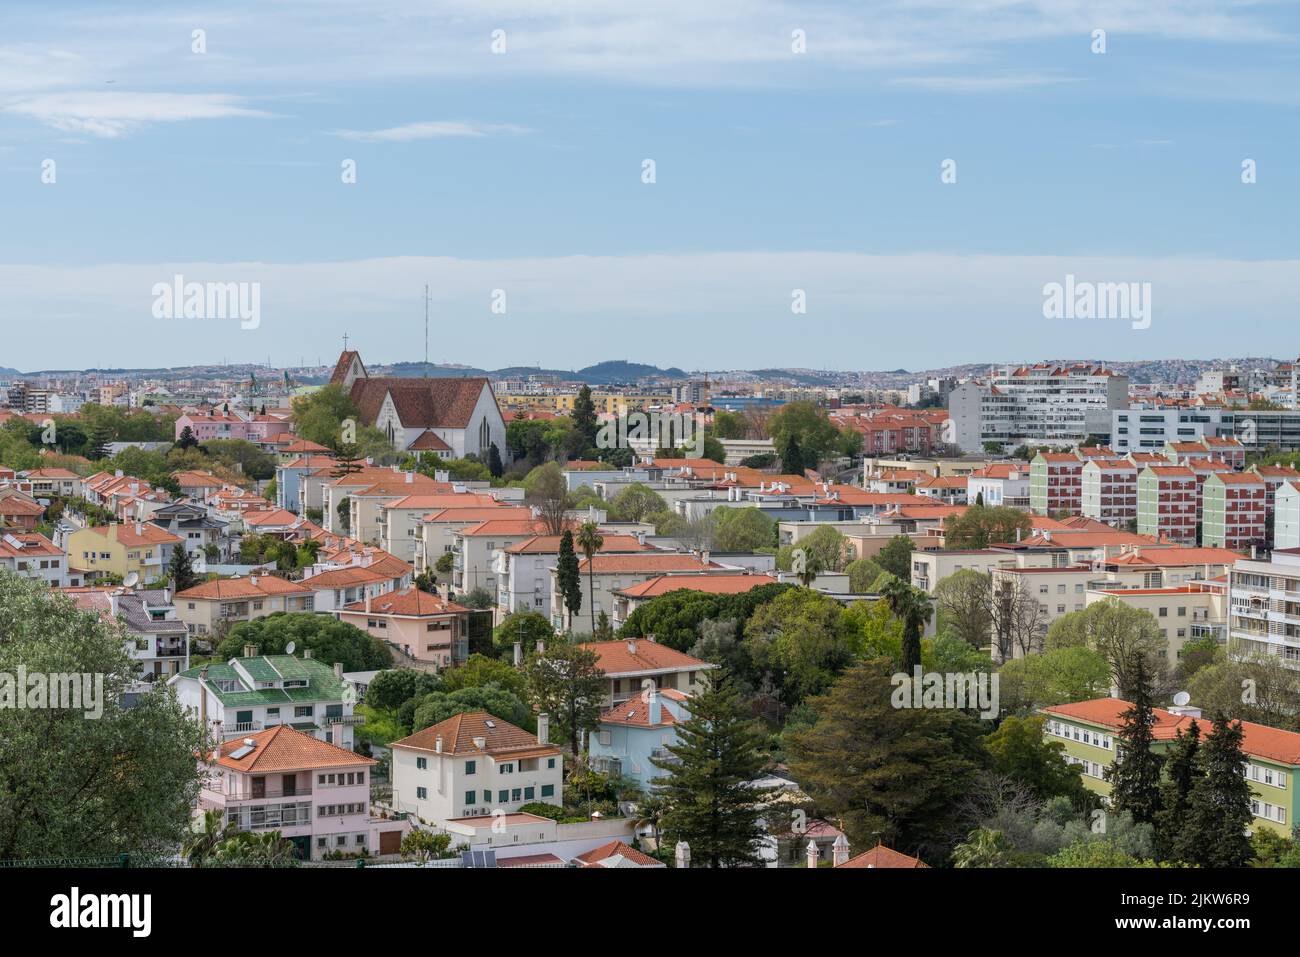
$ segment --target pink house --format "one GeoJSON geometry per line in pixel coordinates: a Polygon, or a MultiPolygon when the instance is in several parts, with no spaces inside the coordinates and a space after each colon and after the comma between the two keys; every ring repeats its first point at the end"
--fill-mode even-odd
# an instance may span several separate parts
{"type": "Polygon", "coordinates": [[[463,663],[468,658],[468,620],[471,609],[413,587],[378,595],[367,594],[366,599],[345,605],[336,612],[337,617],[398,648],[410,657],[434,664],[441,668],[463,663]]]}
{"type": "Polygon", "coordinates": [[[300,858],[321,859],[334,852],[371,855],[397,853],[407,822],[370,818],[370,772],[377,762],[284,725],[279,725],[256,734],[223,742],[207,763],[198,802],[199,811],[222,810],[226,822],[241,831],[277,831],[296,845],[300,858]]]}
{"type": "Polygon", "coordinates": [[[175,423],[175,439],[179,440],[184,429],[188,427],[197,441],[201,443],[215,439],[240,439],[260,444],[276,444],[281,435],[291,432],[290,422],[268,415],[245,415],[237,412],[209,409],[191,413],[187,412],[178,417],[175,423]]]}

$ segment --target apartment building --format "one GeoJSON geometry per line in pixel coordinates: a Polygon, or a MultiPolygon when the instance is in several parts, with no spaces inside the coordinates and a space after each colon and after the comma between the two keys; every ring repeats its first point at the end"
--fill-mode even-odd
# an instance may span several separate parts
{"type": "Polygon", "coordinates": [[[955,443],[964,452],[980,452],[986,443],[995,442],[1007,449],[1026,444],[1067,448],[1083,442],[1090,434],[1109,434],[1113,411],[1128,406],[1128,378],[1101,367],[1084,364],[1068,366],[1039,364],[993,371],[988,376],[958,385],[950,394],[948,406],[955,443]]]}
{"type": "Polygon", "coordinates": [[[106,620],[120,624],[126,634],[125,647],[136,665],[140,678],[151,682],[169,678],[189,667],[189,633],[185,624],[177,617],[169,589],[135,591],[114,586],[106,588],[82,587],[64,589],[80,610],[96,613],[106,620]]]}
{"type": "Polygon", "coordinates": [[[459,593],[467,593],[480,588],[485,590],[495,597],[500,583],[497,570],[500,564],[497,557],[499,551],[546,532],[546,523],[530,516],[524,519],[492,519],[461,528],[456,534],[452,554],[452,587],[459,593]]]}
{"type": "Polygon", "coordinates": [[[369,815],[370,777],[375,761],[283,725],[222,742],[204,764],[197,807],[200,814],[212,809],[220,812],[226,825],[240,832],[276,831],[294,844],[297,858],[317,860],[339,853],[350,855],[396,853],[407,822],[374,820],[369,815]]]}
{"type": "Polygon", "coordinates": [[[135,572],[141,584],[149,584],[164,576],[171,557],[171,549],[182,542],[181,538],[149,522],[135,522],[77,529],[68,536],[66,546],[70,574],[75,573],[85,582],[111,576],[121,580],[135,572]]]}
{"type": "Polygon", "coordinates": [[[1031,509],[1038,515],[1080,515],[1082,507],[1082,474],[1084,459],[1075,452],[1039,452],[1030,463],[1030,475],[1029,488],[1031,509]]]}
{"type": "Polygon", "coordinates": [[[1234,655],[1260,654],[1276,656],[1289,667],[1300,668],[1300,549],[1274,549],[1268,562],[1242,558],[1229,570],[1229,650],[1234,655]]]}
{"type": "Polygon", "coordinates": [[[1227,603],[1227,583],[1209,581],[1164,588],[1090,587],[1085,594],[1085,608],[1101,601],[1113,600],[1151,615],[1155,620],[1165,640],[1165,646],[1158,654],[1171,665],[1181,658],[1186,642],[1207,638],[1226,643],[1227,603]]]}
{"type": "Polygon", "coordinates": [[[417,535],[419,543],[415,552],[414,566],[417,572],[433,567],[443,555],[452,553],[456,547],[458,534],[464,529],[489,520],[528,521],[534,517],[531,509],[518,507],[497,505],[472,505],[467,502],[428,511],[419,518],[417,535]]]}
{"type": "Polygon", "coordinates": [[[1267,487],[1263,478],[1251,472],[1227,472],[1212,474],[1205,481],[1202,498],[1202,543],[1209,547],[1222,547],[1244,552],[1266,544],[1267,487]]]}
{"type": "Polygon", "coordinates": [[[336,617],[399,649],[408,657],[437,666],[438,670],[464,663],[468,658],[468,637],[470,609],[413,587],[354,602],[338,609],[336,617]]]}
{"type": "Polygon", "coordinates": [[[394,806],[436,826],[444,826],[448,821],[516,812],[528,802],[562,805],[562,752],[549,742],[549,718],[545,713],[538,715],[538,733],[534,735],[483,710],[455,716],[391,743],[394,806]]]}
{"type": "Polygon", "coordinates": [[[1137,522],[1137,491],[1138,467],[1125,459],[1113,460],[1102,460],[1096,459],[1086,462],[1081,471],[1081,514],[1116,527],[1124,527],[1137,522]]]}
{"type": "Polygon", "coordinates": [[[1196,544],[1198,519],[1198,487],[1196,474],[1186,466],[1159,466],[1151,465],[1143,469],[1138,478],[1138,502],[1137,533],[1182,544],[1196,544]]]}
{"type": "MultiPolygon", "coordinates": [[[[510,507],[500,504],[489,494],[463,492],[453,493],[410,495],[380,503],[377,524],[379,535],[378,542],[385,550],[413,564],[421,549],[420,520],[427,514],[450,508],[475,507],[489,509],[510,507]]],[[[500,517],[528,517],[528,514],[504,514],[500,517]]]]}
{"type": "Polygon", "coordinates": [[[1300,481],[1284,482],[1277,488],[1274,500],[1273,547],[1281,550],[1300,549],[1300,481]]]}
{"type": "Polygon", "coordinates": [[[591,559],[579,558],[579,569],[583,603],[576,617],[566,606],[560,593],[555,566],[549,567],[551,620],[556,631],[586,630],[590,628],[593,614],[598,619],[601,613],[612,616],[614,592],[660,575],[671,574],[744,574],[744,568],[722,565],[711,561],[707,552],[699,557],[687,554],[657,551],[633,554],[598,554],[591,559]]]}
{"type": "Polygon", "coordinates": [[[964,505],[968,503],[968,476],[949,475],[947,476],[928,476],[916,482],[913,489],[918,497],[933,499],[941,504],[964,505]]]}
{"type": "Polygon", "coordinates": [[[353,714],[355,694],[344,683],[341,664],[331,666],[310,657],[310,650],[301,658],[288,655],[259,656],[253,646],[247,646],[242,656],[184,671],[167,679],[181,703],[218,737],[225,739],[240,737],[283,725],[346,749],[353,748],[353,727],[363,719],[353,714]]]}
{"type": "MultiPolygon", "coordinates": [[[[535,535],[500,549],[495,553],[494,561],[497,586],[496,602],[499,615],[503,616],[512,612],[531,611],[545,616],[549,620],[552,616],[549,569],[557,563],[561,535],[535,535]]],[[[656,550],[644,542],[644,535],[604,534],[602,546],[598,554],[628,554],[656,550]]]]}
{"type": "MultiPolygon", "coordinates": [[[[1251,789],[1252,828],[1266,827],[1281,836],[1290,837],[1294,828],[1300,825],[1293,799],[1300,762],[1300,734],[1242,721],[1242,750],[1248,760],[1243,770],[1251,789]]],[[[1112,786],[1105,779],[1105,770],[1113,763],[1125,712],[1132,704],[1116,697],[1043,707],[1045,739],[1063,744],[1066,761],[1081,766],[1083,785],[1098,794],[1108,797],[1112,786]]],[[[1168,709],[1154,708],[1153,751],[1167,752],[1179,731],[1184,731],[1197,722],[1203,741],[1210,724],[1194,706],[1168,709]]]]}
{"type": "Polygon", "coordinates": [[[175,597],[178,615],[186,624],[191,634],[200,635],[212,633],[222,626],[265,617],[277,612],[310,612],[314,610],[313,588],[274,575],[251,575],[226,579],[214,579],[177,593],[175,597]]]}

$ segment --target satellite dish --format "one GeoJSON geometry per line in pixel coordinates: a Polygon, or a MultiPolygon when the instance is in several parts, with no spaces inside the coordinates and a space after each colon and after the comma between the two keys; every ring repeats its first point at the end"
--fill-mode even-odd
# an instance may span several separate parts
{"type": "Polygon", "coordinates": [[[139,582],[139,572],[131,571],[124,577],[123,585],[128,588],[134,587],[139,582]]]}
{"type": "Polygon", "coordinates": [[[1185,706],[1190,702],[1191,698],[1190,694],[1185,691],[1180,691],[1175,694],[1173,700],[1175,705],[1180,707],[1185,706]]]}
{"type": "Polygon", "coordinates": [[[296,643],[293,641],[289,641],[285,647],[285,653],[292,656],[296,648],[296,643]]]}

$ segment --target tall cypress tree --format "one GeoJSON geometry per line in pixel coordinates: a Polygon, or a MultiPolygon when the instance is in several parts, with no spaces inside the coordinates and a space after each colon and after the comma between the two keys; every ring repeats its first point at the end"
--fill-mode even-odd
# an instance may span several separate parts
{"type": "Polygon", "coordinates": [[[802,476],[804,472],[804,456],[795,435],[790,432],[781,451],[781,465],[783,473],[802,476]]]}
{"type": "Polygon", "coordinates": [[[595,447],[598,432],[599,424],[590,387],[584,384],[576,395],[571,415],[575,431],[583,437],[585,441],[584,452],[595,447]]]}
{"type": "Polygon", "coordinates": [[[504,472],[504,467],[498,446],[494,442],[489,445],[488,464],[490,474],[495,478],[500,478],[504,472]]]}
{"type": "Polygon", "coordinates": [[[1155,838],[1158,859],[1169,861],[1185,861],[1189,853],[1188,838],[1188,817],[1191,807],[1191,793],[1201,774],[1198,759],[1200,740],[1199,724],[1193,721],[1186,733],[1179,731],[1165,762],[1166,777],[1161,789],[1161,807],[1155,819],[1155,838]]]}
{"type": "Polygon", "coordinates": [[[1133,703],[1121,716],[1124,724],[1118,734],[1119,745],[1114,763],[1107,769],[1106,778],[1112,785],[1111,797],[1112,809],[1117,813],[1129,810],[1136,823],[1153,823],[1161,804],[1160,796],[1162,757],[1151,750],[1155,719],[1151,702],[1152,690],[1143,659],[1138,655],[1133,667],[1134,686],[1133,703]]]}
{"type": "Polygon", "coordinates": [[[185,545],[182,543],[174,547],[168,569],[174,591],[179,592],[199,584],[198,577],[193,570],[191,557],[185,545]]]}
{"type": "Polygon", "coordinates": [[[557,583],[565,606],[572,617],[577,615],[582,606],[582,595],[579,569],[572,531],[567,529],[561,534],[557,563],[557,583]]]}
{"type": "Polygon", "coordinates": [[[1255,856],[1251,841],[1245,834],[1252,821],[1250,785],[1241,771],[1246,758],[1241,750],[1243,731],[1240,722],[1230,723],[1221,711],[1214,719],[1212,728],[1200,749],[1199,760],[1201,775],[1192,788],[1186,831],[1187,863],[1218,868],[1246,866],[1255,856]]]}
{"type": "Polygon", "coordinates": [[[759,843],[763,836],[761,801],[764,794],[749,785],[762,771],[766,761],[759,749],[765,740],[762,732],[749,715],[730,677],[719,669],[706,672],[706,689],[689,701],[690,719],[676,725],[677,743],[667,747],[673,759],[650,758],[653,764],[667,773],[653,782],[669,807],[661,825],[668,842],[686,841],[690,845],[692,862],[711,867],[760,866],[759,843]]]}

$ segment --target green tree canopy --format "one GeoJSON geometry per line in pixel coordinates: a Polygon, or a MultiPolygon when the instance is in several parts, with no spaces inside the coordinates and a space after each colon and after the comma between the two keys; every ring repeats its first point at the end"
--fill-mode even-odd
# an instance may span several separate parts
{"type": "Polygon", "coordinates": [[[236,624],[216,649],[217,656],[227,660],[241,656],[246,644],[255,645],[261,655],[283,655],[290,640],[295,643],[295,654],[300,657],[306,649],[311,649],[315,660],[331,665],[342,662],[344,671],[381,670],[392,666],[392,654],[383,643],[355,626],[326,616],[307,612],[303,613],[278,613],[236,624]]]}

